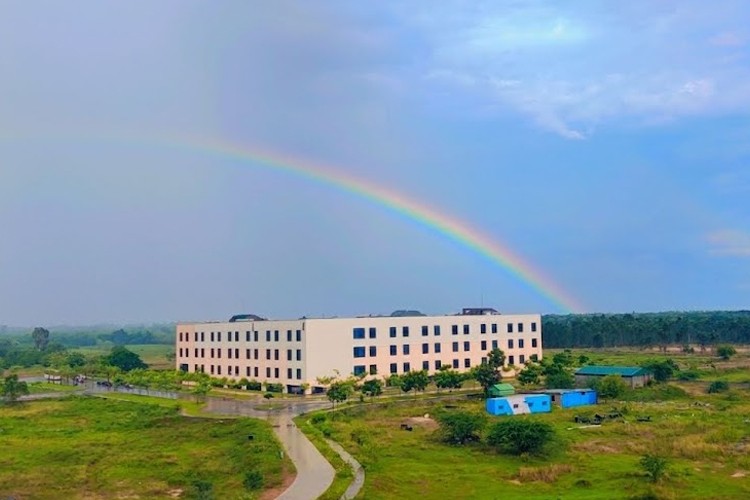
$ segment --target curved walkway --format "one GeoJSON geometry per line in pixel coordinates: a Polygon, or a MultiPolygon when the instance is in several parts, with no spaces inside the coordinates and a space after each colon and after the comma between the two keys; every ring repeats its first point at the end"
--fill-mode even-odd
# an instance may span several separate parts
{"type": "Polygon", "coordinates": [[[342,496],[341,495],[340,500],[351,500],[355,498],[363,486],[365,479],[365,473],[361,464],[352,456],[338,443],[330,439],[326,439],[327,444],[351,467],[354,473],[354,479],[342,496]]]}

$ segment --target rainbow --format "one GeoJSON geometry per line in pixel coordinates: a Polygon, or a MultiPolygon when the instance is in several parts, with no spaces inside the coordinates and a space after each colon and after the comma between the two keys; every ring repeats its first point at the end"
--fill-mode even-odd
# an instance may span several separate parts
{"type": "Polygon", "coordinates": [[[256,147],[249,148],[225,142],[198,140],[168,142],[182,149],[196,150],[206,154],[272,168],[325,184],[356,195],[400,214],[457,242],[498,265],[542,295],[557,307],[566,312],[581,312],[585,310],[579,302],[543,273],[503,244],[465,222],[388,188],[357,178],[337,169],[320,165],[308,160],[256,147]]]}

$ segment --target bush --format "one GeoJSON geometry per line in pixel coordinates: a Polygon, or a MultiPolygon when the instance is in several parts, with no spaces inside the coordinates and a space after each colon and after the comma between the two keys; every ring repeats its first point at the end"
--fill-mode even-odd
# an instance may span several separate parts
{"type": "Polygon", "coordinates": [[[311,416],[311,423],[315,425],[319,424],[326,421],[327,420],[327,416],[325,414],[321,413],[317,413],[311,416]]]}
{"type": "Polygon", "coordinates": [[[666,471],[667,463],[666,459],[654,454],[645,454],[639,462],[641,467],[646,473],[651,482],[658,482],[666,471]]]}
{"type": "Polygon", "coordinates": [[[492,426],[487,437],[487,442],[501,452],[510,454],[519,455],[526,453],[540,453],[554,436],[554,430],[552,426],[544,422],[515,418],[496,423],[492,426]]]}
{"type": "Polygon", "coordinates": [[[262,383],[256,380],[251,380],[253,381],[249,381],[246,385],[247,390],[253,390],[258,391],[262,390],[262,383]]]}
{"type": "Polygon", "coordinates": [[[700,378],[700,373],[695,369],[688,369],[690,370],[682,371],[678,376],[678,380],[683,381],[691,381],[700,378]]]}
{"type": "Polygon", "coordinates": [[[606,399],[616,399],[622,396],[627,389],[627,384],[623,381],[621,376],[614,374],[608,375],[597,381],[595,385],[599,397],[606,399]]]}
{"type": "Polygon", "coordinates": [[[716,353],[724,360],[729,360],[732,356],[736,354],[736,350],[733,346],[729,345],[721,345],[717,347],[716,353]]]}
{"type": "Polygon", "coordinates": [[[463,444],[469,441],[479,441],[479,435],[485,424],[486,420],[484,415],[460,411],[440,414],[437,418],[440,425],[440,430],[444,441],[455,444],[463,444]]]}
{"type": "Polygon", "coordinates": [[[270,392],[266,392],[263,397],[268,400],[274,398],[274,394],[270,392]]]}
{"type": "Polygon", "coordinates": [[[719,380],[711,382],[708,388],[708,393],[717,393],[724,392],[729,390],[729,385],[726,381],[719,380]]]}
{"type": "Polygon", "coordinates": [[[245,473],[243,483],[244,487],[248,490],[258,490],[262,488],[264,483],[263,474],[257,470],[253,470],[245,473]]]}
{"type": "Polygon", "coordinates": [[[283,384],[277,383],[266,383],[266,391],[269,392],[281,393],[283,392],[284,388],[283,384]]]}

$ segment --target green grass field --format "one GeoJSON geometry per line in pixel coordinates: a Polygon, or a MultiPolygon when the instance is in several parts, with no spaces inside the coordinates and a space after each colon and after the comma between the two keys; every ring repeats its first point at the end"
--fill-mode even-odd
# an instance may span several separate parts
{"type": "MultiPolygon", "coordinates": [[[[129,350],[139,355],[143,361],[153,369],[174,369],[175,365],[173,361],[168,361],[166,357],[167,353],[174,352],[174,345],[154,344],[146,344],[142,345],[130,345],[124,346],[129,350]]],[[[97,355],[107,355],[111,351],[112,345],[97,345],[78,348],[73,350],[88,356],[97,355]]]]}
{"type": "MultiPolygon", "coordinates": [[[[533,418],[551,423],[556,429],[557,439],[548,455],[543,457],[516,457],[501,455],[481,443],[464,446],[450,446],[439,441],[432,422],[415,423],[413,432],[400,431],[400,424],[407,419],[445,411],[445,403],[416,401],[412,403],[354,406],[317,426],[325,429],[365,466],[367,477],[360,498],[374,499],[405,498],[579,498],[583,499],[632,498],[651,493],[657,498],[750,498],[750,405],[747,391],[734,391],[725,394],[690,396],[681,390],[653,389],[655,397],[643,392],[635,399],[655,399],[648,402],[616,402],[616,406],[627,410],[623,421],[608,421],[600,427],[581,428],[572,422],[574,415],[608,411],[613,404],[563,410],[556,407],[551,414],[509,417],[488,417],[490,422],[505,418],[533,418]],[[666,456],[669,463],[667,477],[655,486],[647,482],[638,464],[640,457],[647,452],[656,452],[666,456]],[[652,422],[637,422],[637,416],[651,416],[652,422]],[[662,394],[676,399],[658,401],[662,394]]],[[[467,410],[483,412],[483,401],[449,402],[467,410]]]]}
{"type": "Polygon", "coordinates": [[[262,475],[265,488],[279,487],[285,471],[294,470],[289,460],[280,458],[280,447],[267,423],[252,419],[211,419],[182,417],[176,402],[161,399],[157,405],[148,398],[133,401],[80,397],[0,406],[0,439],[2,446],[0,457],[0,497],[45,499],[154,498],[196,498],[201,490],[211,489],[215,498],[258,498],[262,491],[247,491],[242,484],[247,471],[258,471],[262,475]]]}

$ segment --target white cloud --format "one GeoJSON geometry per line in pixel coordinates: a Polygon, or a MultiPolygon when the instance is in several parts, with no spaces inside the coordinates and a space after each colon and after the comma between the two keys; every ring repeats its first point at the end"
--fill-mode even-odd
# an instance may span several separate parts
{"type": "Polygon", "coordinates": [[[740,230],[726,229],[711,232],[705,236],[710,248],[709,250],[712,255],[750,258],[750,233],[740,230]]]}

